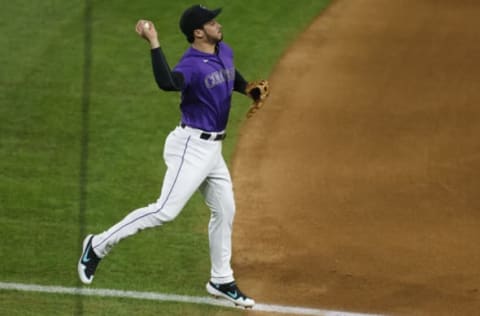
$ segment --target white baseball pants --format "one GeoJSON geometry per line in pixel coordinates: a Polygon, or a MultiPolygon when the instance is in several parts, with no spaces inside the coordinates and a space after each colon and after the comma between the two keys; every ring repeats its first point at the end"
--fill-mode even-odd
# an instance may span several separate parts
{"type": "Polygon", "coordinates": [[[186,127],[178,127],[167,136],[164,149],[164,157],[167,168],[160,196],[156,202],[133,211],[122,220],[104,232],[94,236],[92,243],[95,253],[100,257],[104,257],[119,241],[144,229],[161,225],[176,218],[195,191],[199,189],[211,211],[211,216],[209,224],[209,239],[211,263],[211,281],[217,283],[226,283],[234,280],[233,273],[230,263],[231,257],[231,243],[232,227],[235,210],[234,197],[231,178],[222,154],[222,141],[204,140],[199,137],[202,131],[186,127]]]}

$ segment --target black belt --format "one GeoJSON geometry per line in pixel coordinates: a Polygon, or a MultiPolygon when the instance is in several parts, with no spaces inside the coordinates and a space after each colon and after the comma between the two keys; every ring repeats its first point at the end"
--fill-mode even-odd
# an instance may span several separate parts
{"type": "MultiPolygon", "coordinates": [[[[204,140],[208,140],[219,141],[224,140],[226,137],[226,133],[220,134],[216,134],[216,135],[214,139],[211,139],[212,135],[211,133],[202,132],[200,135],[200,138],[204,140]]],[[[182,123],[179,125],[183,128],[187,127],[187,125],[183,123],[182,123]]]]}

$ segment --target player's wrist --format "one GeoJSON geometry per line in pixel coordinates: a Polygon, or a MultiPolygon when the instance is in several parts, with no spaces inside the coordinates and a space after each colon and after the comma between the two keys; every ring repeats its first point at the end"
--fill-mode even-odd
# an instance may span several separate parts
{"type": "Polygon", "coordinates": [[[152,50],[153,49],[160,47],[160,44],[158,39],[156,37],[155,39],[151,39],[149,42],[152,50]]]}

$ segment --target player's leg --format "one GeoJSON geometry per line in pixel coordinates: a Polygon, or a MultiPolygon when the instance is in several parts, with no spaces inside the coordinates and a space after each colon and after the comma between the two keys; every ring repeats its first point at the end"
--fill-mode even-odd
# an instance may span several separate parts
{"type": "Polygon", "coordinates": [[[211,216],[209,224],[209,236],[211,263],[211,278],[206,287],[208,292],[213,295],[223,297],[239,305],[250,307],[255,304],[254,300],[248,297],[240,291],[234,280],[233,271],[231,267],[232,239],[232,228],[235,212],[235,207],[234,196],[230,174],[224,160],[220,155],[216,168],[210,174],[200,188],[207,205],[211,210],[211,216]]]}
{"type": "Polygon", "coordinates": [[[167,169],[164,179],[161,194],[157,201],[147,206],[133,211],[120,221],[101,234],[87,237],[83,246],[83,252],[78,265],[78,271],[82,282],[88,284],[92,282],[95,269],[99,259],[107,255],[111,248],[123,239],[147,228],[158,226],[174,219],[180,212],[186,203],[203,181],[211,168],[213,155],[208,148],[198,148],[199,142],[190,136],[172,132],[167,139],[164,152],[167,169]]]}
{"type": "Polygon", "coordinates": [[[173,220],[180,212],[188,200],[197,189],[205,177],[207,171],[204,165],[209,163],[200,159],[191,159],[190,155],[194,152],[193,148],[194,144],[190,138],[178,138],[169,136],[165,146],[165,161],[167,165],[167,170],[164,179],[160,196],[156,202],[152,203],[145,207],[135,210],[129,214],[123,219],[103,233],[95,236],[92,241],[94,251],[101,257],[105,256],[115,244],[127,237],[135,234],[139,231],[147,228],[154,227],[173,220]]]}
{"type": "Polygon", "coordinates": [[[200,190],[205,199],[205,202],[211,211],[211,215],[208,229],[209,233],[209,238],[211,262],[211,280],[216,283],[226,283],[234,280],[233,271],[230,264],[231,258],[231,240],[232,228],[235,211],[234,196],[232,188],[232,184],[227,172],[219,177],[208,177],[200,188],[200,190]]]}

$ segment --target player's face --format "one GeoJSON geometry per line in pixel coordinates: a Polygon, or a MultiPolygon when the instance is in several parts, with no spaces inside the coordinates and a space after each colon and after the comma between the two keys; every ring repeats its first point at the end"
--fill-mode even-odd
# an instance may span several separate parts
{"type": "Polygon", "coordinates": [[[206,39],[211,43],[215,43],[220,42],[223,38],[223,34],[221,30],[222,29],[222,25],[218,23],[215,19],[214,19],[204,24],[203,29],[204,30],[206,39]]]}

